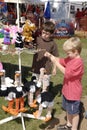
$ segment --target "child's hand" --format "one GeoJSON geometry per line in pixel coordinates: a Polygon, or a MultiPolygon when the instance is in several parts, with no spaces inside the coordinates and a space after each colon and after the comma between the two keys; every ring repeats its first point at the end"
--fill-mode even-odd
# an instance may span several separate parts
{"type": "Polygon", "coordinates": [[[50,58],[51,56],[52,55],[48,52],[45,52],[44,56],[50,58]]]}
{"type": "Polygon", "coordinates": [[[54,62],[55,62],[55,56],[54,56],[48,52],[45,52],[44,56],[50,58],[51,61],[54,62]]]}
{"type": "Polygon", "coordinates": [[[56,74],[56,69],[53,69],[52,74],[54,77],[56,74]]]}

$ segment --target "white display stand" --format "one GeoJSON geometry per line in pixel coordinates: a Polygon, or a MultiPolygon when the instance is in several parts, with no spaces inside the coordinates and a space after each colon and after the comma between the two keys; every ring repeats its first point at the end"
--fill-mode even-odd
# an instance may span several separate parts
{"type": "MultiPolygon", "coordinates": [[[[1,120],[0,121],[0,125],[10,121],[16,119],[20,117],[21,119],[23,130],[26,130],[24,122],[24,117],[28,118],[32,118],[36,119],[38,118],[35,118],[33,114],[23,113],[20,112],[17,116],[12,116],[5,118],[1,120]]],[[[22,50],[18,49],[17,52],[18,56],[19,70],[21,73],[21,53],[24,52],[28,53],[29,54],[34,54],[38,51],[33,50],[32,52],[32,50],[28,50],[26,49],[22,50]]],[[[46,118],[42,116],[37,119],[41,120],[44,120],[46,118]]]]}
{"type": "MultiPolygon", "coordinates": [[[[16,116],[11,116],[4,119],[0,120],[0,125],[10,121],[16,119],[20,117],[21,119],[23,130],[26,130],[24,122],[24,117],[36,119],[34,116],[34,115],[26,113],[20,113],[16,116]]],[[[37,119],[41,120],[44,120],[46,118],[42,116],[37,119]]]]}

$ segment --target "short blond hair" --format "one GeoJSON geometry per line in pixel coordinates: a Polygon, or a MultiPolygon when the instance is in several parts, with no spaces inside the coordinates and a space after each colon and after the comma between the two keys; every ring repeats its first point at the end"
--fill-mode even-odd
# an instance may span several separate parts
{"type": "Polygon", "coordinates": [[[67,52],[68,51],[73,51],[77,50],[79,54],[80,52],[81,54],[82,46],[80,39],[77,37],[72,37],[70,38],[66,41],[64,42],[63,46],[63,50],[67,52]]]}

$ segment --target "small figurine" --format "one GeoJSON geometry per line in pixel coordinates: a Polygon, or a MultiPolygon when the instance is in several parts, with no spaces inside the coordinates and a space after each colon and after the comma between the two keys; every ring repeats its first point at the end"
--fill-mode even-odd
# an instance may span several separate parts
{"type": "Polygon", "coordinates": [[[31,108],[35,108],[39,105],[36,104],[36,100],[34,100],[34,97],[38,91],[41,91],[41,83],[38,82],[37,84],[37,81],[35,76],[34,76],[30,79],[32,80],[26,83],[25,84],[24,86],[27,92],[28,96],[28,104],[31,108]]]}
{"type": "Polygon", "coordinates": [[[3,40],[3,44],[8,45],[10,45],[11,44],[10,39],[10,32],[9,28],[3,28],[1,29],[0,30],[0,34],[1,32],[4,36],[3,40]]]}
{"type": "Polygon", "coordinates": [[[37,110],[35,110],[37,111],[33,113],[34,117],[38,119],[41,115],[43,110],[43,108],[47,109],[47,113],[45,119],[44,120],[45,122],[49,121],[52,117],[52,111],[54,103],[53,99],[54,99],[53,95],[51,95],[53,94],[47,91],[43,91],[45,92],[42,92],[37,96],[36,101],[39,105],[39,109],[37,110]]]}
{"type": "Polygon", "coordinates": [[[10,37],[10,32],[9,28],[5,28],[4,31],[4,39],[3,43],[6,45],[10,45],[11,44],[10,37]]]}
{"type": "Polygon", "coordinates": [[[7,93],[7,87],[5,83],[5,70],[3,69],[4,70],[0,70],[0,82],[1,80],[0,84],[1,82],[0,89],[0,95],[1,97],[9,95],[7,93]]]}
{"type": "Polygon", "coordinates": [[[41,93],[42,89],[43,91],[45,89],[45,85],[46,85],[46,88],[48,84],[46,83],[45,82],[45,79],[44,82],[43,84],[43,81],[43,79],[45,75],[44,75],[46,71],[45,70],[44,68],[41,68],[40,71],[39,79],[36,79],[36,76],[34,76],[32,77],[30,82],[29,82],[24,85],[28,87],[28,105],[33,108],[36,108],[37,106],[35,98],[34,100],[34,95],[35,97],[39,94],[37,93],[41,93]],[[42,87],[42,83],[43,85],[44,84],[44,88],[44,89],[42,87]]]}
{"type": "Polygon", "coordinates": [[[22,49],[23,47],[23,43],[24,45],[23,41],[23,37],[21,33],[22,32],[17,32],[16,35],[15,45],[16,49],[18,48],[22,49]]]}
{"type": "Polygon", "coordinates": [[[18,113],[27,111],[27,110],[24,106],[24,98],[23,87],[20,81],[22,81],[20,79],[21,73],[18,71],[16,71],[15,76],[15,85],[14,86],[10,86],[9,88],[8,84],[6,84],[7,88],[7,96],[5,96],[5,99],[9,100],[8,101],[8,106],[7,107],[3,105],[2,108],[4,111],[9,113],[15,116],[19,114],[18,113]]]}
{"type": "MultiPolygon", "coordinates": [[[[7,97],[8,96],[8,87],[9,87],[9,85],[12,85],[13,86],[12,84],[12,80],[10,80],[10,78],[8,78],[8,80],[5,78],[5,70],[2,70],[0,71],[0,76],[1,78],[0,79],[1,79],[0,95],[1,97],[7,97]],[[10,83],[11,82],[11,84],[10,83]],[[7,81],[6,80],[7,80],[7,81]],[[7,81],[8,81],[8,82],[7,81]],[[7,83],[6,82],[7,82],[7,83]],[[8,83],[9,83],[9,84],[8,83]],[[8,87],[7,86],[8,86],[8,87]]],[[[10,113],[10,110],[12,109],[14,103],[14,100],[13,99],[9,100],[9,102],[8,102],[8,107],[5,107],[3,104],[2,109],[7,112],[10,113]]]]}
{"type": "Polygon", "coordinates": [[[33,41],[34,39],[33,34],[36,30],[36,28],[35,24],[30,21],[31,20],[26,20],[24,25],[23,26],[23,30],[22,34],[24,37],[24,39],[25,47],[30,49],[34,48],[34,44],[33,41]]]}
{"type": "Polygon", "coordinates": [[[15,44],[16,36],[17,31],[18,32],[22,32],[22,28],[20,27],[17,26],[19,25],[10,25],[9,27],[10,31],[11,43],[11,44],[15,44]]]}
{"type": "Polygon", "coordinates": [[[35,117],[36,118],[38,119],[41,115],[43,110],[43,108],[47,108],[47,113],[45,118],[44,121],[49,121],[52,117],[52,110],[54,103],[53,99],[55,98],[53,97],[52,93],[48,92],[47,88],[49,85],[49,83],[45,80],[46,76],[46,72],[45,68],[41,68],[40,70],[40,74],[38,82],[41,84],[42,88],[42,93],[40,90],[39,93],[37,93],[35,101],[37,101],[35,102],[39,104],[39,109],[35,112],[33,114],[35,117]]]}

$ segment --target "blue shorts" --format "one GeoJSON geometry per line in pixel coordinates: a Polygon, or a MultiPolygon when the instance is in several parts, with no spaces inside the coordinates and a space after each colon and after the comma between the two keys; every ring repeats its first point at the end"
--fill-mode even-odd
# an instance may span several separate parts
{"type": "Polygon", "coordinates": [[[64,110],[65,110],[70,114],[79,114],[80,112],[80,104],[81,102],[76,100],[76,101],[67,100],[63,95],[63,97],[62,106],[64,110]]]}

